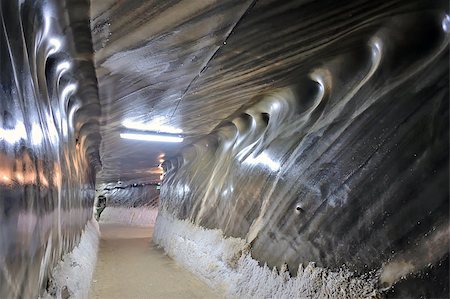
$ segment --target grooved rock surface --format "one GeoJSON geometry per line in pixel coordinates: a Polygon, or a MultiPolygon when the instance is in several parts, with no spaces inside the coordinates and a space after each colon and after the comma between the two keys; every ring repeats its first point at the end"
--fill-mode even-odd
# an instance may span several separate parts
{"type": "Polygon", "coordinates": [[[100,165],[98,149],[100,142],[99,126],[100,108],[97,92],[97,82],[93,66],[89,24],[89,4],[83,0],[6,0],[0,2],[0,298],[37,298],[49,284],[49,275],[65,253],[72,251],[79,242],[83,228],[92,217],[94,198],[95,171],[100,165]]]}
{"type": "Polygon", "coordinates": [[[335,270],[346,268],[361,274],[375,272],[379,275],[379,290],[388,297],[447,297],[449,293],[449,188],[449,117],[448,11],[445,2],[401,1],[352,1],[337,4],[325,1],[299,2],[256,1],[254,7],[243,17],[227,40],[179,106],[178,111],[205,111],[204,116],[218,121],[223,111],[243,104],[247,105],[221,123],[209,134],[183,149],[180,155],[164,163],[167,171],[161,191],[162,208],[180,219],[185,219],[205,228],[219,229],[228,237],[237,237],[248,241],[253,258],[272,267],[287,264],[289,269],[297,269],[300,263],[315,262],[318,266],[335,270]],[[214,112],[206,112],[209,104],[215,106],[214,112]]]}

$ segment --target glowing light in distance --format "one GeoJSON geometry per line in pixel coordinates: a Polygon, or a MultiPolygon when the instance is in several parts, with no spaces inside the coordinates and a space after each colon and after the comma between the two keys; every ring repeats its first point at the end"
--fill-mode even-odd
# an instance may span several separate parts
{"type": "Polygon", "coordinates": [[[169,142],[178,143],[183,141],[183,138],[178,136],[174,136],[162,135],[155,134],[135,133],[122,133],[121,132],[120,137],[124,139],[128,139],[145,141],[164,142],[169,142]]]}

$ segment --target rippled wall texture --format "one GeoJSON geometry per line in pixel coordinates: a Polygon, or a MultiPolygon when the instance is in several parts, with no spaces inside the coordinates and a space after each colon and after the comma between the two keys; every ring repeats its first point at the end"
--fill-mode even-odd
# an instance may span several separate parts
{"type": "Polygon", "coordinates": [[[119,184],[112,183],[108,184],[98,184],[97,189],[97,196],[104,195],[107,201],[106,206],[109,207],[119,207],[130,208],[139,207],[156,208],[159,204],[159,186],[157,183],[135,184],[127,184],[122,182],[119,184]]]}
{"type": "MultiPolygon", "coordinates": [[[[287,264],[294,274],[300,263],[314,262],[319,266],[335,270],[344,267],[361,274],[370,273],[378,277],[380,290],[387,296],[402,297],[426,295],[432,297],[448,297],[449,271],[449,215],[448,166],[449,138],[448,41],[449,19],[446,2],[435,2],[430,6],[424,2],[414,2],[409,11],[396,6],[372,8],[364,23],[351,23],[352,18],[362,17],[366,11],[350,11],[346,30],[327,31],[326,25],[312,27],[318,35],[326,31],[331,42],[315,45],[312,31],[304,36],[304,47],[311,45],[310,49],[297,55],[305,55],[286,77],[291,84],[264,93],[254,100],[255,104],[242,109],[208,135],[183,150],[182,154],[165,163],[167,172],[161,192],[162,209],[181,219],[187,219],[199,226],[220,229],[225,235],[244,239],[250,244],[252,257],[272,267],[287,264]],[[295,69],[301,70],[293,83],[292,75],[295,69]]],[[[258,76],[256,70],[249,75],[258,76]]]]}
{"type": "Polygon", "coordinates": [[[97,91],[97,85],[92,62],[92,49],[89,26],[88,1],[76,0],[51,0],[47,1],[21,0],[0,1],[0,214],[0,298],[35,298],[46,286],[50,271],[63,254],[70,251],[78,242],[83,228],[91,217],[94,198],[95,168],[99,165],[98,152],[99,137],[98,120],[100,113],[97,91]]]}

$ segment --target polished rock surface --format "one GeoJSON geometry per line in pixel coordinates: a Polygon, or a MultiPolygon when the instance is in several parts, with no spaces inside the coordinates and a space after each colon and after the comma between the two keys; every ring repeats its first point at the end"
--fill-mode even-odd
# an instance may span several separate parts
{"type": "Polygon", "coordinates": [[[185,145],[210,132],[222,121],[258,101],[262,95],[275,89],[298,84],[306,79],[311,70],[335,59],[333,68],[343,68],[334,78],[333,85],[350,83],[346,81],[366,74],[371,63],[371,54],[367,47],[371,37],[384,36],[390,43],[384,42],[385,65],[389,66],[398,65],[397,71],[405,67],[415,53],[422,58],[433,45],[422,42],[424,36],[428,39],[427,27],[416,25],[425,23],[442,28],[446,23],[446,3],[441,1],[340,1],[281,1],[269,0],[247,1],[147,1],[137,0],[115,1],[93,0],[91,4],[91,24],[100,96],[103,109],[101,154],[104,168],[98,175],[100,181],[107,183],[123,180],[148,181],[157,178],[148,172],[159,164],[159,155],[165,152],[169,156],[176,154],[181,147],[175,144],[147,143],[120,139],[119,134],[127,124],[145,124],[150,128],[163,131],[180,130],[187,136],[185,145]]]}
{"type": "Polygon", "coordinates": [[[158,165],[164,161],[167,172],[161,193],[164,212],[207,228],[219,229],[227,235],[248,241],[253,258],[268,265],[296,269],[300,263],[314,263],[328,269],[348,268],[358,274],[378,274],[379,289],[387,297],[448,297],[449,190],[448,43],[450,20],[447,1],[401,0],[375,1],[285,1],[265,0],[195,1],[91,0],[83,0],[0,1],[0,109],[0,298],[34,298],[45,287],[51,267],[77,243],[82,229],[92,215],[95,175],[101,184],[146,184],[157,181],[161,175],[158,165]],[[154,131],[184,133],[184,144],[153,144],[119,139],[119,133],[125,128],[143,124],[154,131]]]}
{"type": "Polygon", "coordinates": [[[350,1],[337,3],[325,1],[306,2],[300,1],[257,1],[241,20],[178,105],[178,113],[187,115],[185,125],[198,133],[212,132],[183,149],[181,154],[164,163],[167,170],[161,193],[163,209],[181,219],[187,219],[203,227],[222,230],[225,235],[244,239],[250,244],[252,257],[272,267],[286,265],[295,271],[300,263],[315,262],[318,266],[334,269],[347,268],[359,274],[377,273],[380,291],[387,297],[419,297],[446,298],[449,294],[449,194],[448,43],[449,20],[447,3],[438,1],[350,1]],[[237,111],[215,127],[222,117],[237,111]]]}
{"type": "Polygon", "coordinates": [[[113,207],[134,208],[139,207],[154,208],[158,208],[159,204],[160,185],[157,183],[126,184],[122,182],[118,184],[97,184],[96,189],[96,197],[101,196],[106,197],[106,207],[113,207]]]}
{"type": "MultiPolygon", "coordinates": [[[[182,148],[179,144],[148,143],[120,139],[119,134],[127,125],[144,124],[151,130],[156,131],[170,132],[182,130],[187,137],[185,143],[210,129],[211,123],[205,123],[203,110],[190,113],[180,106],[192,91],[192,86],[198,81],[210,62],[221,47],[242,15],[249,7],[251,1],[217,1],[211,0],[189,1],[138,1],[134,0],[118,1],[93,0],[91,4],[91,24],[100,98],[103,109],[101,123],[102,142],[100,151],[103,164],[102,170],[98,175],[99,182],[106,183],[121,181],[147,182],[160,178],[148,172],[160,164],[160,154],[173,155],[182,148]],[[195,128],[201,126],[202,130],[195,128]]],[[[208,113],[218,108],[210,105],[204,98],[197,98],[198,102],[204,103],[208,113]]],[[[220,117],[219,121],[235,111],[232,107],[220,117]]]]}
{"type": "Polygon", "coordinates": [[[95,173],[100,165],[98,149],[100,143],[99,126],[100,107],[97,95],[97,83],[92,61],[92,51],[88,18],[89,7],[86,1],[72,0],[26,1],[0,1],[0,298],[37,298],[47,286],[51,271],[64,254],[72,250],[78,243],[83,229],[92,215],[95,173]]]}

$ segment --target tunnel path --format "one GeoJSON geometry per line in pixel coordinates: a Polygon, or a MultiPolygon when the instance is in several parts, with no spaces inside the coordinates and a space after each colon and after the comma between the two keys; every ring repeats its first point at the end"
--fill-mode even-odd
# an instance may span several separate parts
{"type": "Polygon", "coordinates": [[[134,227],[116,224],[100,224],[101,236],[96,268],[90,292],[90,299],[116,299],[177,298],[221,298],[212,289],[189,272],[178,265],[151,242],[152,227],[134,227]]]}

